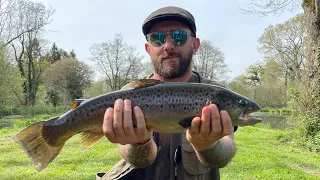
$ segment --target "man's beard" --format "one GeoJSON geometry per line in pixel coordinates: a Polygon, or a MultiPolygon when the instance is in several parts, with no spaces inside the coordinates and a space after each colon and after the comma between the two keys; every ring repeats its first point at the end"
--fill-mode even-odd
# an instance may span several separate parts
{"type": "Polygon", "coordinates": [[[167,79],[179,77],[183,75],[190,70],[191,66],[192,58],[193,55],[192,50],[184,57],[181,55],[183,54],[171,52],[166,55],[165,57],[171,56],[175,56],[179,58],[178,63],[173,64],[169,67],[164,65],[164,60],[162,59],[159,60],[161,61],[154,60],[156,61],[152,61],[154,70],[155,72],[164,78],[169,78],[167,79]],[[178,66],[177,67],[173,67],[177,65],[174,64],[178,64],[178,66]]]}

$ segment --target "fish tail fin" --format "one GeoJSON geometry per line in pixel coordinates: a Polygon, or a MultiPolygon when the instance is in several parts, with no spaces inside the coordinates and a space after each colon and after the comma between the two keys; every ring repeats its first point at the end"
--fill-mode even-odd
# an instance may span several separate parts
{"type": "Polygon", "coordinates": [[[42,133],[44,126],[45,121],[41,121],[33,124],[32,124],[13,137],[15,141],[21,145],[24,150],[32,160],[38,172],[42,171],[45,167],[46,168],[49,163],[55,159],[55,158],[60,152],[64,144],[60,146],[54,147],[49,145],[44,138],[42,133]]]}
{"type": "Polygon", "coordinates": [[[84,133],[81,133],[82,151],[83,151],[89,148],[93,145],[97,143],[104,135],[101,133],[86,132],[82,132],[84,133]]]}

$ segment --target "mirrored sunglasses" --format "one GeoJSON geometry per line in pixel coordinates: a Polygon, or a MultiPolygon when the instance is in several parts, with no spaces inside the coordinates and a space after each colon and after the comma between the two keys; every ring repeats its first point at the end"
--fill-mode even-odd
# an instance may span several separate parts
{"type": "Polygon", "coordinates": [[[171,35],[171,37],[172,41],[175,46],[179,46],[183,45],[187,42],[189,34],[190,36],[191,34],[191,32],[190,31],[182,30],[173,30],[175,31],[165,32],[154,32],[147,34],[147,39],[154,47],[158,47],[163,45],[164,44],[165,44],[167,37],[167,35],[171,35]]]}

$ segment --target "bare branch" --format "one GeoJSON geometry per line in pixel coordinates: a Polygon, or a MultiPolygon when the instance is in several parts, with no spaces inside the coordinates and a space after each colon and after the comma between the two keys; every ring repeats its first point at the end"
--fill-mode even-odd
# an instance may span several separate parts
{"type": "Polygon", "coordinates": [[[301,0],[251,0],[251,7],[247,8],[249,9],[240,8],[238,3],[238,5],[239,9],[244,13],[249,15],[254,14],[256,14],[260,16],[275,15],[283,13],[285,11],[295,12],[296,10],[301,8],[301,0]]]}

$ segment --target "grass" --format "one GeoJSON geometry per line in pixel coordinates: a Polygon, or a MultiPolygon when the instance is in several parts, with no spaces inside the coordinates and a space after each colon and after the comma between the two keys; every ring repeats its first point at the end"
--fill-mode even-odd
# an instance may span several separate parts
{"type": "Polygon", "coordinates": [[[235,139],[237,146],[237,154],[229,165],[221,170],[221,175],[222,179],[309,179],[307,180],[316,179],[320,179],[320,155],[316,153],[313,153],[298,147],[293,142],[288,139],[288,135],[291,135],[291,132],[281,130],[269,129],[260,125],[256,127],[249,127],[239,128],[235,135],[235,139]]]}
{"type": "MultiPolygon", "coordinates": [[[[244,180],[258,179],[320,179],[320,155],[297,147],[291,140],[291,133],[286,131],[276,130],[259,125],[254,127],[245,127],[239,128],[235,135],[235,139],[237,144],[237,154],[227,167],[221,169],[221,179],[225,180],[234,179],[246,179],[244,180]]],[[[97,172],[105,172],[111,168],[119,160],[119,156],[117,152],[117,146],[108,142],[106,138],[104,138],[91,148],[85,151],[81,151],[80,141],[80,137],[76,136],[70,139],[65,145],[61,152],[53,162],[45,169],[40,174],[36,171],[31,161],[23,151],[20,146],[13,141],[12,137],[27,125],[33,122],[50,118],[51,117],[42,115],[29,119],[23,119],[15,120],[15,125],[13,129],[5,128],[0,129],[0,179],[32,179],[36,180],[45,179],[94,179],[97,172]]]]}

